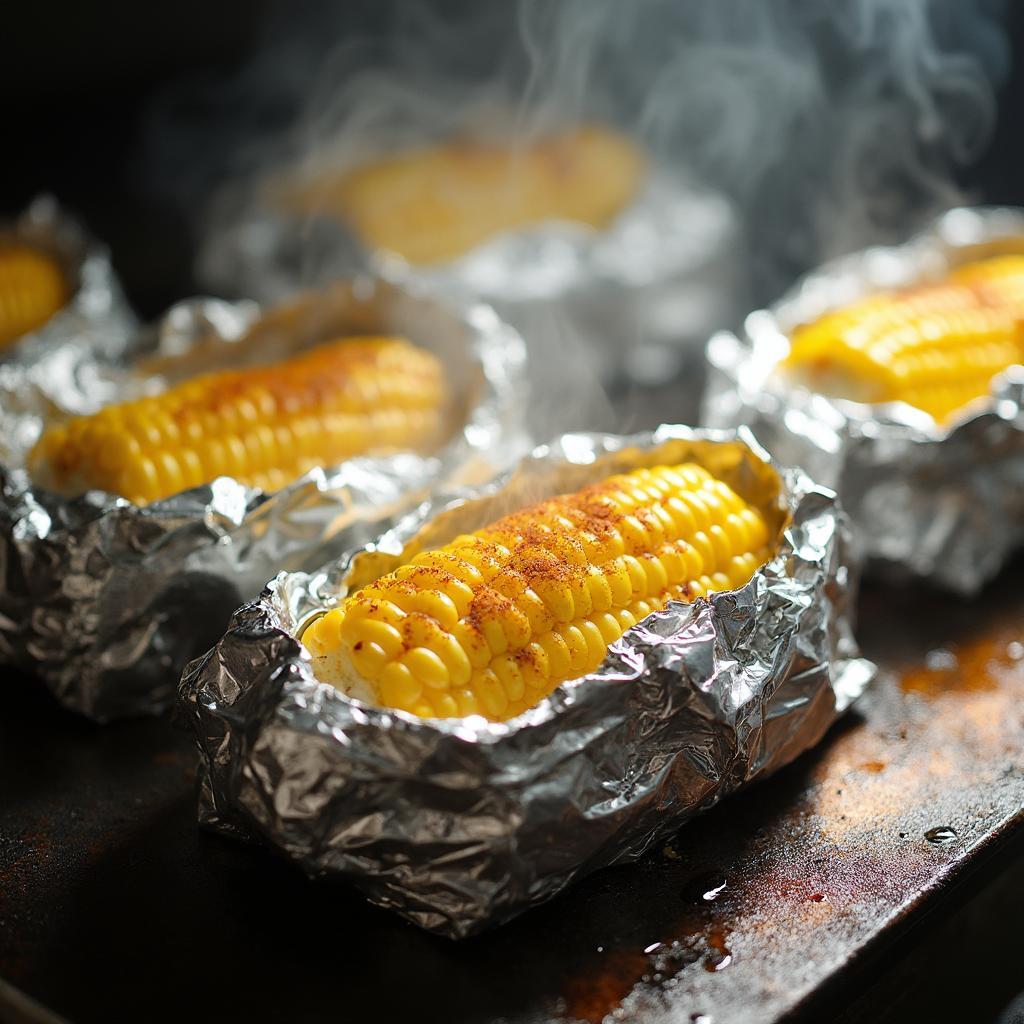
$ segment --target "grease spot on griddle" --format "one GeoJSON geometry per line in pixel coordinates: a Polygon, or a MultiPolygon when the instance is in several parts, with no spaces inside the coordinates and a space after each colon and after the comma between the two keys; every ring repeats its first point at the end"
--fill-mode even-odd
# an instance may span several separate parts
{"type": "Polygon", "coordinates": [[[619,951],[603,964],[600,971],[587,973],[571,979],[565,990],[565,1009],[569,1019],[598,1024],[617,1008],[649,968],[649,960],[644,954],[619,951]]]}

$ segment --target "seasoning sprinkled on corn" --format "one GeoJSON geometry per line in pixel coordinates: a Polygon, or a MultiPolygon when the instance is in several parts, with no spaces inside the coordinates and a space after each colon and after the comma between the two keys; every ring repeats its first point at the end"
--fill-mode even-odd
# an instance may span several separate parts
{"type": "Polygon", "coordinates": [[[207,374],[174,386],[161,395],[121,403],[47,429],[29,456],[29,468],[38,482],[63,495],[101,488],[144,505],[226,475],[271,492],[316,467],[330,467],[354,455],[402,449],[422,450],[436,443],[442,427],[445,392],[438,358],[398,338],[367,338],[338,339],[271,366],[207,374]]]}
{"type": "Polygon", "coordinates": [[[66,304],[69,298],[68,284],[65,275],[54,260],[34,247],[18,243],[0,242],[0,348],[7,346],[22,336],[39,328],[66,304]]]}
{"type": "Polygon", "coordinates": [[[329,176],[290,195],[288,204],[305,212],[326,213],[346,222],[367,246],[396,253],[413,263],[426,264],[455,259],[499,232],[549,220],[568,220],[604,228],[637,193],[646,161],[627,138],[595,124],[532,143],[499,145],[456,141],[424,147],[366,163],[343,175],[329,176]]]}
{"type": "Polygon", "coordinates": [[[417,554],[408,564],[358,591],[308,626],[301,639],[313,656],[316,675],[355,697],[427,717],[481,716],[503,721],[534,705],[563,682],[595,670],[622,633],[670,600],[685,601],[745,584],[771,554],[769,531],[762,514],[701,466],[686,464],[637,470],[516,512],[473,534],[459,537],[441,549],[417,554]]]}
{"type": "Polygon", "coordinates": [[[1024,256],[1007,256],[971,263],[953,271],[944,281],[898,291],[873,294],[795,330],[786,366],[816,391],[871,403],[902,401],[925,411],[940,423],[950,418],[971,401],[988,394],[993,376],[1024,360],[1024,256]]]}

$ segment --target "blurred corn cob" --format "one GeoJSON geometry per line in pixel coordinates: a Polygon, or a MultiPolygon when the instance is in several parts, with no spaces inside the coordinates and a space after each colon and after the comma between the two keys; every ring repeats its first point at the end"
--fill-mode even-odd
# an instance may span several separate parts
{"type": "Polygon", "coordinates": [[[762,514],[699,465],[684,465],[637,470],[507,516],[471,535],[461,536],[439,550],[418,554],[406,565],[368,585],[310,624],[301,638],[313,656],[317,676],[360,698],[425,716],[449,717],[482,714],[493,720],[507,719],[534,705],[562,682],[597,669],[614,639],[670,600],[684,601],[744,584],[770,556],[769,532],[762,514]]]}
{"type": "Polygon", "coordinates": [[[0,242],[0,348],[5,347],[20,337],[40,327],[67,303],[69,296],[68,284],[62,271],[52,258],[35,248],[14,242],[0,242]]]}
{"type": "Polygon", "coordinates": [[[795,330],[786,365],[814,390],[871,403],[903,401],[926,412],[942,423],[973,400],[989,393],[992,377],[1012,365],[1024,362],[1024,256],[1010,256],[981,261],[960,267],[939,283],[869,296],[795,330]]]}
{"type": "Polygon", "coordinates": [[[499,232],[549,220],[571,220],[597,227],[606,226],[637,193],[646,162],[629,140],[603,127],[589,126],[522,146],[451,142],[425,147],[367,163],[341,176],[327,177],[291,194],[287,204],[306,213],[326,213],[348,224],[368,247],[394,252],[416,265],[455,259],[499,232]]]}
{"type": "Polygon", "coordinates": [[[117,404],[46,430],[29,457],[30,470],[38,481],[58,493],[73,494],[100,488],[143,505],[226,475],[271,492],[315,467],[329,467],[353,455],[401,449],[421,449],[435,444],[442,426],[444,395],[441,366],[435,356],[397,338],[351,338],[330,342],[271,366],[207,374],[181,383],[160,395],[117,404]]]}

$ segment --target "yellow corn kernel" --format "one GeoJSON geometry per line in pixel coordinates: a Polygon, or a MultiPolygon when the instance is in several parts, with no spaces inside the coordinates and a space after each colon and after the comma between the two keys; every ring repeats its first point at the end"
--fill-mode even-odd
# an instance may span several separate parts
{"type": "MultiPolygon", "coordinates": [[[[436,443],[443,428],[445,393],[438,358],[398,338],[344,338],[324,344],[276,364],[251,369],[210,373],[171,388],[161,395],[123,403],[49,428],[29,455],[29,468],[39,483],[61,494],[75,494],[92,488],[120,494],[141,506],[225,475],[264,490],[272,490],[316,467],[328,467],[368,451],[424,448],[436,443]]],[[[420,610],[455,621],[465,587],[443,608],[435,604],[420,610]]]]}
{"type": "Polygon", "coordinates": [[[363,699],[429,716],[481,714],[498,721],[521,713],[563,682],[595,670],[623,632],[671,600],[687,601],[710,592],[742,586],[769,557],[769,528],[760,512],[699,466],[687,465],[637,470],[508,515],[475,534],[458,538],[442,549],[418,554],[405,565],[354,593],[309,626],[303,636],[319,678],[363,699]],[[627,537],[631,555],[612,545],[586,540],[614,535],[627,537]],[[673,501],[688,514],[674,517],[669,504],[673,501]]]}
{"type": "Polygon", "coordinates": [[[956,269],[941,282],[872,295],[794,330],[786,367],[816,391],[871,403],[903,401],[928,413],[939,423],[950,419],[968,403],[989,393],[992,377],[1013,365],[1024,362],[1024,256],[1006,256],[975,262],[956,269]]]}
{"type": "Polygon", "coordinates": [[[535,142],[516,145],[452,141],[409,151],[367,163],[345,173],[324,176],[284,196],[284,204],[301,212],[326,214],[346,223],[369,247],[394,252],[414,264],[430,264],[455,259],[502,231],[550,220],[571,220],[597,227],[606,226],[637,193],[646,163],[636,147],[622,136],[602,126],[590,125],[535,142]]]}
{"type": "Polygon", "coordinates": [[[42,326],[57,312],[67,304],[70,294],[67,278],[53,259],[35,247],[15,242],[0,242],[0,349],[42,326]]]}

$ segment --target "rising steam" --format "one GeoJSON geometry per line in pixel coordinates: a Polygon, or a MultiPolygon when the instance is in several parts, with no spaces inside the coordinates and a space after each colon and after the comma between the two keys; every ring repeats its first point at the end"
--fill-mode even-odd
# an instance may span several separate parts
{"type": "MultiPolygon", "coordinates": [[[[1009,60],[1000,0],[523,0],[422,0],[416,3],[337,4],[326,0],[280,0],[265,28],[265,41],[247,66],[226,81],[178,88],[165,98],[152,123],[149,163],[158,187],[178,198],[206,235],[258,200],[261,183],[282,172],[352,164],[387,149],[454,134],[523,139],[587,118],[609,121],[634,135],[663,171],[710,185],[733,201],[746,239],[737,257],[755,303],[771,302],[803,269],[846,250],[904,237],[937,211],[962,199],[953,175],[981,152],[993,127],[995,90],[1009,60]]],[[[565,421],[545,420],[541,431],[613,424],[595,373],[587,380],[587,340],[565,327],[563,312],[552,306],[530,332],[546,337],[544,374],[552,395],[575,394],[573,406],[554,400],[565,421]]]]}
{"type": "Polygon", "coordinates": [[[641,0],[632,4],[572,0],[556,4],[528,3],[522,7],[522,30],[534,72],[524,96],[524,121],[529,124],[532,109],[578,111],[594,107],[633,129],[664,165],[686,168],[727,193],[740,206],[752,245],[757,299],[767,301],[810,264],[871,242],[900,238],[936,210],[962,199],[954,183],[954,169],[976,158],[989,137],[995,114],[994,87],[1006,70],[1008,51],[999,19],[1003,5],[976,0],[771,0],[717,0],[713,3],[675,3],[670,0],[641,0]]]}
{"type": "Polygon", "coordinates": [[[756,300],[767,300],[804,267],[867,242],[902,237],[936,209],[959,200],[953,171],[980,154],[994,118],[994,87],[1005,72],[1008,55],[999,0],[676,0],[505,0],[347,5],[308,1],[279,5],[266,25],[265,42],[248,66],[225,83],[174,91],[154,122],[152,166],[193,212],[224,182],[252,181],[281,166],[357,161],[372,151],[455,132],[482,135],[515,131],[524,138],[585,116],[610,119],[637,135],[660,163],[698,175],[737,202],[752,244],[756,300]]]}

